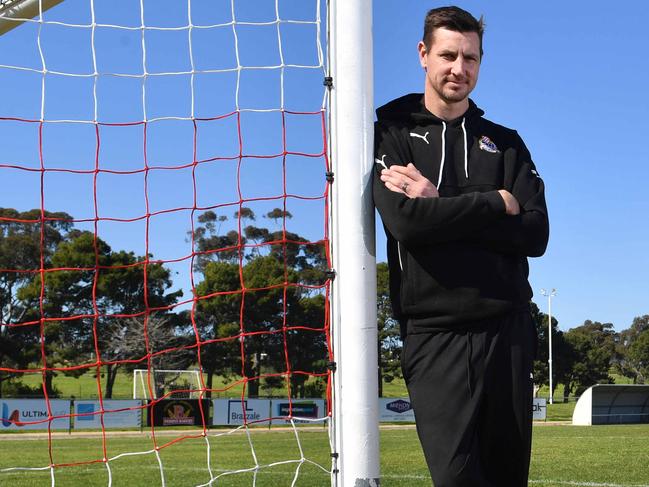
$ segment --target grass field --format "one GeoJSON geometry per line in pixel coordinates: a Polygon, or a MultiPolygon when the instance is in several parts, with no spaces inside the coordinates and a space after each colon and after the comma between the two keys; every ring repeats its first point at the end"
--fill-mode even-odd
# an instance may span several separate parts
{"type": "MultiPolygon", "coordinates": [[[[584,427],[535,425],[530,486],[634,487],[649,486],[649,425],[584,427]]],[[[431,485],[414,429],[398,427],[383,428],[381,435],[381,457],[382,485],[399,487],[431,485]]],[[[190,486],[208,482],[210,478],[206,466],[207,452],[205,438],[188,439],[165,446],[178,437],[165,435],[157,438],[167,486],[190,486]]],[[[160,472],[154,452],[142,455],[121,457],[110,461],[113,486],[161,486],[160,472]]],[[[5,435],[0,438],[0,470],[13,466],[43,467],[49,463],[47,441],[42,439],[29,439],[24,435],[5,435]]],[[[210,437],[212,470],[215,477],[226,469],[245,469],[255,467],[247,437],[243,432],[225,436],[210,437]]],[[[300,460],[300,455],[293,431],[260,429],[252,431],[251,437],[260,466],[289,459],[300,460]]],[[[289,486],[299,465],[300,471],[297,485],[306,487],[329,486],[328,474],[312,464],[299,462],[264,468],[258,471],[255,485],[273,487],[289,486]]],[[[102,457],[101,438],[56,437],[51,444],[55,463],[92,461],[102,457]]],[[[108,485],[107,469],[102,463],[58,468],[55,472],[56,486],[89,487],[108,485]]],[[[326,432],[320,429],[302,429],[299,434],[305,457],[327,468],[329,460],[326,432]]],[[[109,459],[127,452],[144,452],[152,450],[152,441],[147,433],[133,437],[110,435],[107,442],[109,459]]],[[[50,471],[0,471],[0,485],[16,487],[50,486],[50,471]]],[[[253,472],[222,476],[213,485],[234,486],[253,486],[253,472]]]]}

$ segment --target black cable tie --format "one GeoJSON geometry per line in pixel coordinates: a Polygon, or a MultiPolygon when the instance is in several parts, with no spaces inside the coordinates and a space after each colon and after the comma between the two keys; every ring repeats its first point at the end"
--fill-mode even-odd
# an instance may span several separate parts
{"type": "Polygon", "coordinates": [[[331,280],[335,279],[336,275],[336,271],[334,269],[330,269],[325,272],[325,276],[329,279],[331,280]]]}
{"type": "Polygon", "coordinates": [[[335,361],[331,361],[327,363],[327,369],[331,371],[335,372],[337,368],[337,365],[335,361]]]}
{"type": "Polygon", "coordinates": [[[330,90],[333,86],[333,77],[329,76],[326,76],[323,81],[323,85],[329,88],[330,90]]]}
{"type": "Polygon", "coordinates": [[[334,182],[334,172],[332,171],[328,171],[325,173],[326,181],[331,184],[334,182]]]}
{"type": "Polygon", "coordinates": [[[333,452],[330,454],[331,458],[337,459],[338,457],[339,459],[339,453],[335,452],[333,452]]]}

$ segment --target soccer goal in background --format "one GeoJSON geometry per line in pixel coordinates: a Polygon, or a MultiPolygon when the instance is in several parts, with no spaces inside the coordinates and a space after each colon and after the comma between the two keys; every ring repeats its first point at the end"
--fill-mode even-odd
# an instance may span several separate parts
{"type": "Polygon", "coordinates": [[[43,429],[47,440],[44,457],[18,466],[0,463],[0,478],[57,485],[83,466],[101,471],[108,485],[122,485],[117,474],[133,458],[157,470],[160,485],[174,485],[173,468],[166,469],[168,453],[200,440],[203,446],[191,463],[201,470],[199,485],[224,485],[240,477],[238,485],[264,485],[264,475],[289,465],[290,476],[266,476],[275,485],[306,485],[369,486],[379,485],[373,208],[368,183],[372,165],[371,0],[4,0],[0,0],[0,82],[6,95],[0,107],[0,176],[4,186],[0,223],[4,244],[21,243],[33,253],[6,257],[0,266],[0,282],[9,293],[2,303],[1,339],[25,353],[0,355],[0,379],[11,381],[27,375],[40,377],[44,398],[40,420],[21,418],[19,408],[2,418],[6,429],[43,429]],[[128,409],[149,408],[149,418],[156,416],[154,405],[174,395],[173,387],[160,386],[158,371],[197,369],[179,387],[202,405],[198,429],[163,434],[151,419],[148,448],[116,449],[110,418],[128,409]],[[58,375],[77,375],[94,373],[99,400],[80,411],[57,401],[52,380],[58,375]],[[262,459],[255,427],[279,420],[293,431],[294,445],[284,458],[262,459]],[[56,425],[92,419],[101,427],[99,443],[82,451],[66,451],[56,425]],[[242,422],[228,430],[213,430],[202,404],[215,393],[230,398],[242,422]],[[149,399],[148,405],[132,406],[111,402],[112,383],[118,371],[133,372],[135,393],[149,399]],[[302,422],[328,425],[327,460],[313,459],[304,447],[302,422]],[[230,467],[220,464],[220,439],[237,433],[250,455],[230,467]],[[279,399],[266,416],[248,413],[264,387],[279,399]],[[326,408],[311,407],[296,399],[324,389],[326,408]],[[229,384],[215,386],[212,376],[229,375],[229,384]],[[317,417],[302,417],[308,411],[319,411],[317,417]]]}
{"type": "Polygon", "coordinates": [[[199,370],[170,370],[148,369],[135,369],[133,372],[133,399],[155,399],[164,397],[179,398],[200,398],[201,392],[201,375],[199,370]],[[149,387],[149,378],[153,381],[152,387],[149,387]],[[153,396],[149,393],[153,391],[153,396]]]}

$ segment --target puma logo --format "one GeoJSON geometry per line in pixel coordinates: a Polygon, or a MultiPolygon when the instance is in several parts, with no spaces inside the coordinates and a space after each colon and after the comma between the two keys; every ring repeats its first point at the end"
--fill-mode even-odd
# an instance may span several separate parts
{"type": "Polygon", "coordinates": [[[427,132],[423,135],[418,134],[413,132],[410,132],[409,136],[423,139],[426,143],[427,144],[429,144],[427,137],[429,133],[430,132],[427,132]]]}
{"type": "Polygon", "coordinates": [[[384,160],[386,156],[385,154],[384,154],[381,159],[375,158],[375,163],[382,165],[387,171],[388,168],[386,164],[385,164],[384,160]]]}

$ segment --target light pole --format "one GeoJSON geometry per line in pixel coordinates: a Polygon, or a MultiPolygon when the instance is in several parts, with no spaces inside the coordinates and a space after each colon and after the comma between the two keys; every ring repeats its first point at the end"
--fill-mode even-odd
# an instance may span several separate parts
{"type": "Polygon", "coordinates": [[[549,397],[549,403],[553,405],[553,385],[552,362],[552,320],[551,303],[552,297],[556,296],[557,292],[553,287],[549,292],[544,289],[541,289],[541,294],[548,297],[548,340],[549,356],[548,361],[549,371],[549,386],[550,390],[549,397]]]}

